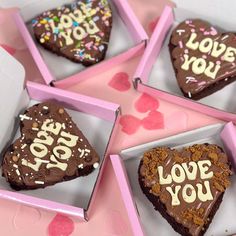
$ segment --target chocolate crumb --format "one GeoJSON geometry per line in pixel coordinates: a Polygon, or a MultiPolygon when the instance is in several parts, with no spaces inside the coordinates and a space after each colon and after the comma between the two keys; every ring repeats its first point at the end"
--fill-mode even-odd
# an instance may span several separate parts
{"type": "Polygon", "coordinates": [[[18,156],[14,155],[13,157],[12,155],[12,159],[14,162],[18,162],[19,158],[18,156]]]}

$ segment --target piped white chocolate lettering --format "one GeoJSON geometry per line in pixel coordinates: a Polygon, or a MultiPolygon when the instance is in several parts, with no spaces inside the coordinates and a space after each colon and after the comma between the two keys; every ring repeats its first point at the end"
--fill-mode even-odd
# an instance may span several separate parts
{"type": "Polygon", "coordinates": [[[100,31],[98,27],[95,22],[91,20],[88,23],[85,19],[88,17],[92,17],[92,15],[96,14],[96,9],[95,11],[91,10],[88,10],[86,6],[82,4],[81,7],[82,11],[78,9],[76,9],[72,14],[72,12],[67,15],[65,14],[61,15],[60,20],[60,21],[56,27],[54,20],[49,20],[49,24],[53,32],[59,32],[59,33],[64,39],[67,46],[74,44],[74,39],[79,41],[82,40],[87,37],[88,34],[91,35],[98,33],[100,31]]]}
{"type": "Polygon", "coordinates": [[[171,185],[166,187],[166,190],[170,193],[171,197],[171,204],[174,206],[180,205],[179,193],[181,193],[183,200],[188,203],[193,203],[197,198],[203,202],[213,200],[213,197],[211,192],[210,185],[209,181],[204,181],[202,185],[202,183],[197,183],[195,188],[192,184],[188,183],[182,186],[180,185],[174,185],[173,182],[179,184],[180,184],[187,180],[193,181],[197,179],[199,175],[201,180],[210,179],[213,177],[213,171],[209,171],[212,164],[210,160],[201,160],[197,162],[190,161],[192,162],[177,164],[173,165],[170,172],[171,174],[165,175],[163,166],[158,166],[157,170],[159,178],[160,185],[171,185]]]}
{"type": "Polygon", "coordinates": [[[46,168],[58,168],[65,171],[68,166],[67,163],[60,162],[60,160],[67,160],[71,158],[72,152],[71,148],[76,146],[79,137],[66,132],[62,130],[62,124],[53,121],[48,118],[42,125],[40,130],[38,131],[37,136],[33,141],[33,142],[30,146],[30,150],[34,157],[35,164],[31,163],[23,158],[22,161],[22,165],[26,166],[34,170],[34,171],[38,171],[40,167],[43,163],[47,163],[46,168]],[[50,154],[50,160],[43,160],[41,159],[49,155],[49,147],[53,145],[55,143],[55,146],[52,150],[52,154],[50,154]],[[51,135],[52,134],[60,136],[56,141],[51,135]]]}
{"type": "MultiPolygon", "coordinates": [[[[215,58],[219,58],[219,60],[225,61],[231,63],[235,62],[236,52],[236,48],[231,47],[227,47],[224,43],[220,43],[213,39],[209,37],[203,39],[199,42],[197,39],[198,37],[197,33],[193,32],[190,36],[189,39],[186,44],[186,47],[190,49],[195,51],[198,50],[202,53],[208,55],[209,55],[215,58]]],[[[185,54],[183,55],[184,59],[184,62],[181,67],[182,69],[187,71],[191,69],[194,74],[199,75],[203,74],[212,79],[216,78],[218,73],[221,68],[221,64],[206,60],[205,58],[199,58],[192,56],[191,58],[189,55],[185,54]]]]}

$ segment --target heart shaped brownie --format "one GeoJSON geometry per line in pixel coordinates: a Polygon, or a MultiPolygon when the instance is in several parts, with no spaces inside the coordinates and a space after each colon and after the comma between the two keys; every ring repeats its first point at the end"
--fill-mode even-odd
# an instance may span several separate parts
{"type": "Polygon", "coordinates": [[[18,190],[27,189],[32,189],[41,188],[78,177],[90,174],[93,170],[99,166],[99,158],[96,152],[91,146],[85,137],[62,106],[53,102],[45,102],[28,108],[23,115],[20,115],[21,122],[20,126],[21,130],[21,137],[16,140],[8,149],[3,157],[2,166],[2,171],[3,175],[14,189],[18,190]]]}
{"type": "Polygon", "coordinates": [[[142,190],[153,205],[178,233],[182,235],[192,235],[196,236],[203,235],[207,229],[221,203],[225,190],[230,184],[230,177],[231,173],[227,156],[219,146],[211,144],[198,144],[178,150],[167,147],[158,147],[146,152],[141,160],[139,168],[139,182],[142,190]]]}
{"type": "Polygon", "coordinates": [[[169,46],[171,57],[179,86],[185,96],[192,99],[197,100],[209,95],[217,91],[232,82],[236,80],[236,34],[232,33],[220,33],[208,23],[201,20],[186,20],[177,26],[172,33],[169,46]]]}
{"type": "Polygon", "coordinates": [[[99,62],[105,58],[106,53],[108,46],[112,24],[112,13],[107,0],[80,0],[71,4],[60,7],[56,9],[50,10],[43,13],[32,21],[34,34],[38,42],[45,48],[57,54],[65,57],[75,62],[80,63],[86,66],[89,66],[99,62]]]}

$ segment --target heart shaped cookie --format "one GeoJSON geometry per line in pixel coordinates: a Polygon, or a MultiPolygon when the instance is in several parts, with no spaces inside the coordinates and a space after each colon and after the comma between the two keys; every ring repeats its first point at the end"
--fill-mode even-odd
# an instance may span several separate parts
{"type": "Polygon", "coordinates": [[[98,63],[105,58],[106,53],[108,46],[112,24],[112,13],[107,0],[80,0],[71,4],[60,7],[56,9],[50,10],[43,13],[32,21],[33,29],[36,39],[44,48],[57,54],[65,57],[72,61],[88,66],[98,63]]]}
{"type": "Polygon", "coordinates": [[[141,188],[146,196],[153,205],[178,233],[182,235],[192,235],[196,236],[203,235],[207,229],[221,203],[225,190],[230,184],[229,176],[231,175],[227,156],[219,146],[211,144],[197,144],[192,146],[177,150],[166,147],[158,147],[146,152],[141,160],[139,168],[139,181],[141,188]]]}
{"type": "Polygon", "coordinates": [[[85,137],[62,106],[52,102],[45,102],[28,108],[23,115],[20,115],[21,122],[20,126],[21,130],[21,137],[16,140],[8,149],[3,157],[2,166],[2,171],[3,175],[14,189],[18,190],[27,189],[32,189],[41,188],[78,177],[90,174],[93,170],[99,166],[99,158],[96,152],[91,146],[85,137]]]}
{"type": "Polygon", "coordinates": [[[236,79],[236,34],[232,33],[221,33],[208,23],[201,20],[186,20],[177,26],[173,31],[170,41],[169,47],[172,61],[179,86],[185,96],[192,99],[197,100],[209,95],[217,91],[230,83],[234,82],[236,79]]]}

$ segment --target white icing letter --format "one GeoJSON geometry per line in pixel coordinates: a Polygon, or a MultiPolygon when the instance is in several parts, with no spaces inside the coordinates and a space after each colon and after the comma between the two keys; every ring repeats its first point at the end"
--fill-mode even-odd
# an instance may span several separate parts
{"type": "Polygon", "coordinates": [[[73,21],[70,16],[66,15],[63,14],[60,19],[60,22],[64,29],[65,28],[69,28],[73,26],[73,21]]]}
{"type": "Polygon", "coordinates": [[[178,196],[179,190],[182,188],[180,187],[182,186],[179,185],[175,186],[175,188],[174,193],[171,187],[167,187],[166,189],[170,194],[172,198],[172,200],[171,205],[174,206],[180,205],[180,202],[178,196]]]}
{"type": "Polygon", "coordinates": [[[210,38],[206,38],[202,40],[199,46],[199,50],[203,53],[205,53],[209,52],[212,48],[213,44],[213,40],[210,38]]]}
{"type": "Polygon", "coordinates": [[[55,23],[53,19],[50,19],[49,22],[49,24],[52,29],[53,33],[57,31],[58,30],[63,30],[63,25],[59,23],[57,27],[56,28],[55,23]]]}
{"type": "Polygon", "coordinates": [[[186,44],[187,47],[193,50],[196,50],[198,48],[199,44],[199,42],[194,42],[195,38],[196,40],[197,34],[196,33],[192,33],[189,40],[186,44]]]}
{"type": "Polygon", "coordinates": [[[63,130],[60,135],[65,138],[59,138],[57,142],[57,143],[62,144],[63,144],[69,147],[73,147],[76,146],[77,140],[78,142],[78,136],[73,135],[65,132],[63,130]]]}
{"type": "Polygon", "coordinates": [[[213,47],[211,55],[216,58],[220,56],[226,49],[226,45],[222,43],[220,44],[218,44],[220,43],[215,41],[213,45],[213,47]],[[219,50],[218,48],[219,46],[219,50]]]}
{"type": "Polygon", "coordinates": [[[53,140],[54,141],[52,137],[48,135],[48,133],[44,131],[40,131],[37,133],[37,137],[39,138],[35,138],[34,141],[36,143],[40,143],[44,144],[49,145],[49,146],[53,144],[53,140]]]}
{"type": "Polygon", "coordinates": [[[37,163],[33,164],[32,163],[27,161],[28,160],[22,159],[22,165],[26,166],[34,170],[35,171],[39,171],[40,165],[41,167],[42,162],[39,160],[42,160],[38,158],[34,158],[34,161],[37,163]]]}
{"type": "Polygon", "coordinates": [[[86,37],[86,33],[84,29],[82,27],[76,26],[78,27],[75,27],[73,31],[73,35],[76,40],[81,40],[86,37]]]}
{"type": "Polygon", "coordinates": [[[49,119],[47,119],[43,124],[41,128],[43,130],[47,132],[51,132],[56,135],[58,135],[62,127],[62,125],[61,124],[57,122],[53,122],[49,119]]]}
{"type": "Polygon", "coordinates": [[[57,160],[54,155],[51,155],[50,157],[50,161],[54,162],[55,163],[57,164],[48,163],[46,167],[47,169],[54,168],[58,168],[62,170],[63,171],[65,171],[67,168],[68,164],[66,163],[62,163],[57,160]]]}
{"type": "Polygon", "coordinates": [[[184,182],[185,178],[185,174],[184,170],[181,165],[177,164],[176,164],[172,167],[171,171],[171,175],[173,179],[173,181],[177,183],[181,183],[184,182]],[[178,170],[179,174],[176,173],[178,170]]]}
{"type": "Polygon", "coordinates": [[[204,73],[204,72],[206,68],[206,61],[204,59],[200,58],[196,59],[193,63],[192,68],[193,72],[197,75],[204,73]]]}
{"type": "Polygon", "coordinates": [[[84,18],[83,14],[82,13],[79,9],[76,9],[74,12],[69,14],[70,17],[75,21],[79,23],[83,22],[84,18]]]}
{"type": "Polygon", "coordinates": [[[203,193],[203,188],[202,184],[198,183],[197,185],[198,191],[198,199],[199,197],[200,201],[205,202],[209,200],[213,200],[213,198],[210,187],[209,181],[204,181],[204,185],[206,189],[206,193],[203,193]]]}
{"type": "Polygon", "coordinates": [[[172,180],[170,173],[166,178],[164,178],[163,173],[163,167],[162,166],[158,166],[159,180],[160,184],[163,185],[169,184],[173,181],[172,180]]]}
{"type": "Polygon", "coordinates": [[[30,150],[31,152],[35,157],[42,158],[47,155],[48,151],[47,147],[45,145],[38,143],[32,143],[30,146],[30,150]]]}
{"type": "Polygon", "coordinates": [[[188,179],[191,180],[195,180],[197,175],[197,164],[194,162],[189,162],[189,166],[193,167],[192,168],[192,170],[191,172],[187,165],[187,163],[183,163],[182,165],[186,173],[188,179]]]}
{"type": "Polygon", "coordinates": [[[95,23],[96,22],[90,21],[89,23],[85,22],[84,23],[84,27],[85,27],[88,34],[95,34],[99,32],[99,29],[95,23]]]}
{"type": "Polygon", "coordinates": [[[67,29],[66,33],[65,31],[61,32],[60,31],[61,36],[65,39],[66,42],[65,42],[67,46],[73,44],[74,42],[72,38],[71,37],[72,30],[71,29],[67,29]]]}
{"type": "Polygon", "coordinates": [[[235,60],[236,48],[230,47],[229,46],[226,50],[226,51],[223,57],[224,57],[224,60],[230,62],[234,62],[235,60]]]}
{"type": "Polygon", "coordinates": [[[194,57],[191,57],[189,60],[189,55],[186,55],[185,53],[184,58],[185,60],[183,65],[180,67],[184,70],[189,70],[189,68],[190,64],[196,60],[198,58],[194,57]]]}
{"type": "Polygon", "coordinates": [[[194,188],[191,184],[187,184],[183,187],[182,194],[183,198],[185,202],[190,203],[194,202],[196,199],[196,192],[194,188]]]}
{"type": "Polygon", "coordinates": [[[203,161],[198,161],[198,165],[200,170],[200,176],[202,180],[204,179],[208,179],[213,177],[213,171],[208,172],[210,173],[205,173],[210,169],[208,168],[212,165],[211,164],[210,160],[201,160],[203,161]]]}
{"type": "Polygon", "coordinates": [[[56,146],[53,150],[54,155],[58,158],[64,160],[69,159],[71,157],[72,153],[72,152],[68,147],[64,146],[56,146]]]}
{"type": "Polygon", "coordinates": [[[216,65],[212,62],[209,62],[209,65],[206,69],[204,73],[209,77],[213,79],[215,79],[217,74],[221,67],[219,66],[221,65],[216,65]],[[214,70],[212,71],[211,71],[213,68],[214,66],[214,70]]]}
{"type": "Polygon", "coordinates": [[[95,13],[96,15],[96,10],[94,9],[88,8],[86,4],[82,2],[78,2],[80,3],[80,6],[83,12],[86,16],[87,17],[92,17],[95,13]]]}

